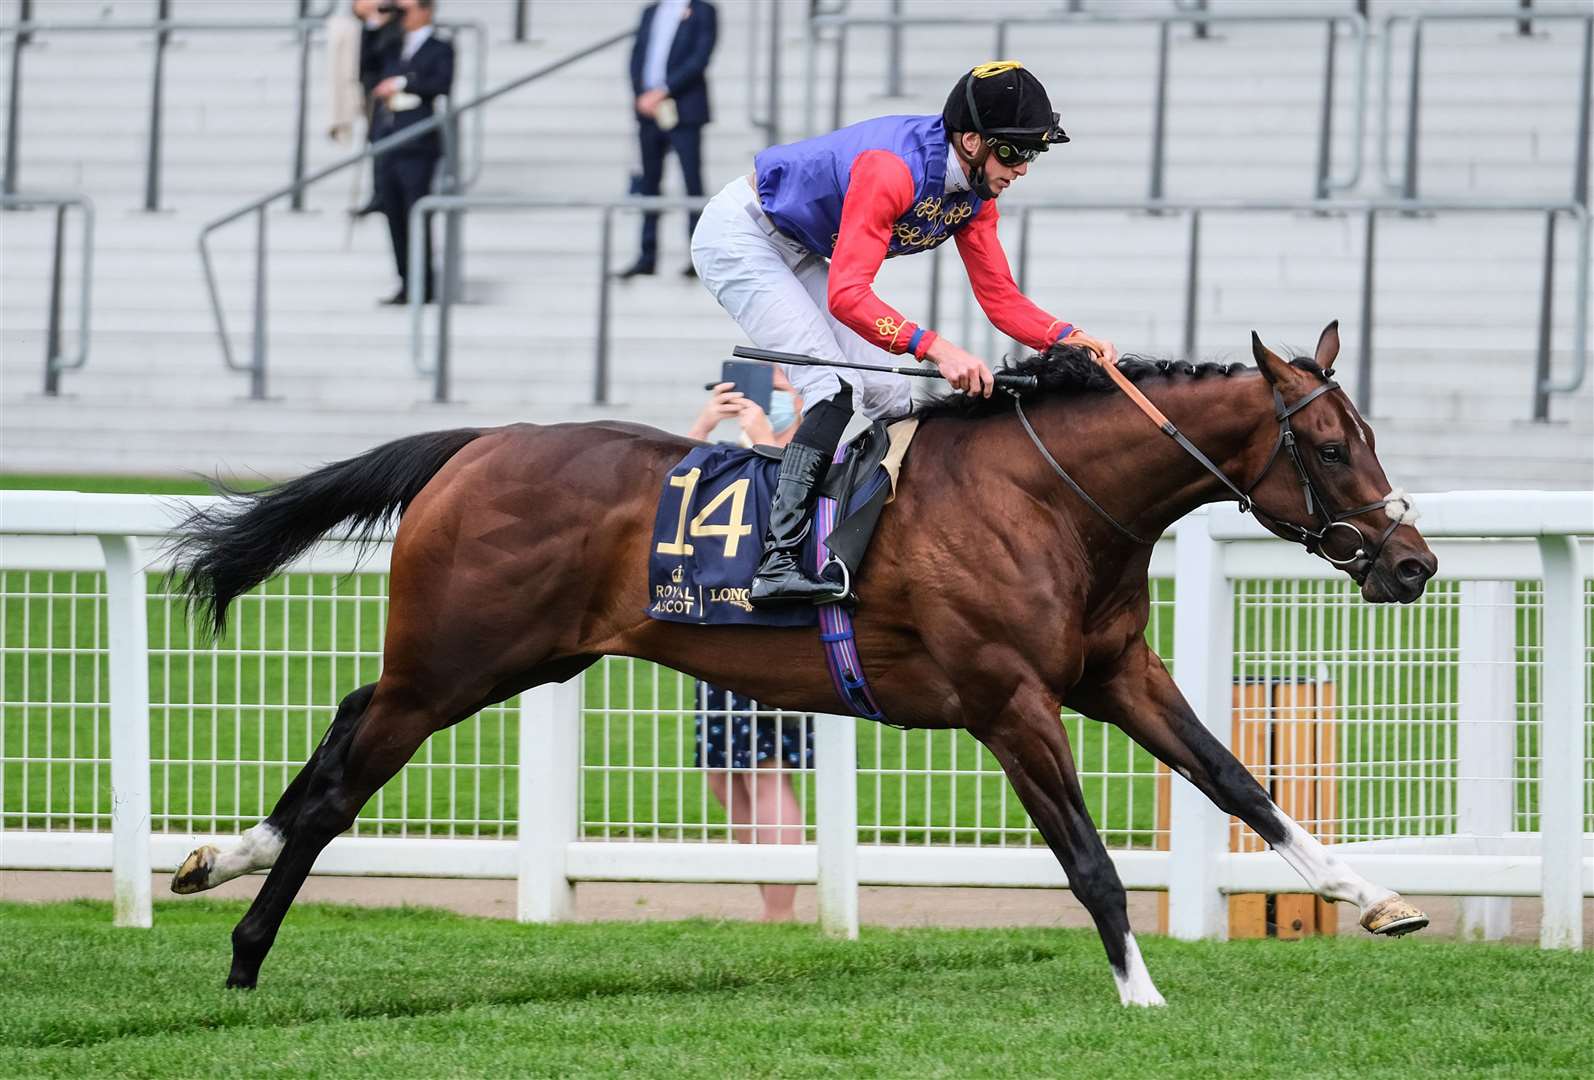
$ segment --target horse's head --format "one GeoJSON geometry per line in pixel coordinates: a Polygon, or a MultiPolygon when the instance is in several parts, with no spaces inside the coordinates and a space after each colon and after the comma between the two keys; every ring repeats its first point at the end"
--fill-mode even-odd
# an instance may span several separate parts
{"type": "Polygon", "coordinates": [[[1312,363],[1286,361],[1265,347],[1254,331],[1252,345],[1257,365],[1273,391],[1274,422],[1260,422],[1248,464],[1252,481],[1248,490],[1257,519],[1278,536],[1300,543],[1343,569],[1360,587],[1364,598],[1373,603],[1417,600],[1437,568],[1437,559],[1413,524],[1417,515],[1404,491],[1392,488],[1377,457],[1373,432],[1331,375],[1339,344],[1337,320],[1322,331],[1312,363]]]}

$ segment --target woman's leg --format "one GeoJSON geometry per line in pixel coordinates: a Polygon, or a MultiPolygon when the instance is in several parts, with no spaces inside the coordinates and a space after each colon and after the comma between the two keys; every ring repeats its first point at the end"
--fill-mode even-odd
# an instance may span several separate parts
{"type": "MultiPolygon", "coordinates": [[[[737,777],[748,789],[747,797],[752,809],[756,840],[759,844],[800,844],[804,841],[803,808],[798,799],[790,772],[778,768],[776,760],[766,760],[758,769],[737,777]]],[[[768,922],[789,921],[794,918],[794,904],[797,887],[791,884],[762,884],[760,889],[764,905],[763,920],[768,922]]]]}
{"type": "MultiPolygon", "coordinates": [[[[740,843],[777,844],[799,844],[803,842],[803,811],[789,773],[766,770],[710,770],[707,777],[710,790],[726,810],[733,840],[740,843]]],[[[763,921],[788,921],[793,918],[796,886],[789,884],[762,884],[763,921]]]]}
{"type": "Polygon", "coordinates": [[[708,772],[707,780],[710,790],[726,812],[727,818],[731,825],[730,834],[734,842],[741,843],[755,843],[754,814],[747,787],[740,773],[722,769],[713,769],[708,772]]]}

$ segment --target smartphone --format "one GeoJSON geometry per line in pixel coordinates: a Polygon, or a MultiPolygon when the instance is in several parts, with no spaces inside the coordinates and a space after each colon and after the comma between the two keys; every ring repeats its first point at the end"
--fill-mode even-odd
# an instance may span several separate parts
{"type": "MultiPolygon", "coordinates": [[[[722,372],[719,382],[732,383],[735,389],[768,413],[770,409],[773,390],[773,367],[763,363],[739,361],[725,361],[722,365],[722,372]]],[[[718,383],[705,384],[705,389],[713,390],[718,383]]]]}

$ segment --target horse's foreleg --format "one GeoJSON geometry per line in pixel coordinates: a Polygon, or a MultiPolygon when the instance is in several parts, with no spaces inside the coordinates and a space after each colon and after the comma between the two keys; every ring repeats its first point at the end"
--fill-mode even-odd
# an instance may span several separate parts
{"type": "Polygon", "coordinates": [[[1353,903],[1361,910],[1361,926],[1376,934],[1398,935],[1426,927],[1428,917],[1389,889],[1369,882],[1280,809],[1253,776],[1200,722],[1157,655],[1142,643],[1130,651],[1110,678],[1077,686],[1068,703],[1093,718],[1116,725],[1164,763],[1188,779],[1224,812],[1239,817],[1265,840],[1300,874],[1314,892],[1327,899],[1353,903]]]}
{"type": "Polygon", "coordinates": [[[326,742],[311,767],[284,845],[254,902],[233,933],[233,961],[226,985],[233,988],[252,988],[288,909],[320,853],[332,839],[349,828],[368,799],[409,760],[427,736],[459,718],[434,716],[430,710],[399,699],[403,692],[383,695],[381,682],[374,693],[365,698],[363,710],[351,718],[351,728],[341,739],[326,742]]]}
{"type": "Polygon", "coordinates": [[[267,818],[242,833],[237,843],[227,849],[205,844],[191,852],[173,877],[170,886],[172,892],[182,895],[201,892],[253,871],[270,868],[282,851],[318,761],[328,746],[337,744],[346,738],[354,723],[368,703],[375,684],[369,684],[345,696],[327,730],[306,764],[288,785],[267,818]]]}
{"type": "Polygon", "coordinates": [[[1001,763],[1024,807],[1064,869],[1071,889],[1090,913],[1103,941],[1123,1005],[1156,1006],[1164,1004],[1146,969],[1128,919],[1125,892],[1115,868],[1088,813],[1066,736],[1058,722],[1057,702],[1041,692],[1019,692],[1006,712],[989,729],[975,732],[1001,763]]]}

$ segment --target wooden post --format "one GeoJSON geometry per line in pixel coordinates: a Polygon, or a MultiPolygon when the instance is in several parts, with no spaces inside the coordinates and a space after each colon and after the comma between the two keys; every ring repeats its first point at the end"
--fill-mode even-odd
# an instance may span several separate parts
{"type": "MultiPolygon", "coordinates": [[[[1276,798],[1269,776],[1272,727],[1268,683],[1253,679],[1237,680],[1233,688],[1233,730],[1231,744],[1236,756],[1276,798]]],[[[1268,936],[1268,895],[1259,893],[1229,895],[1229,938],[1258,938],[1268,936]]],[[[1250,852],[1266,850],[1265,842],[1236,819],[1230,818],[1230,851],[1250,852]]]]}

